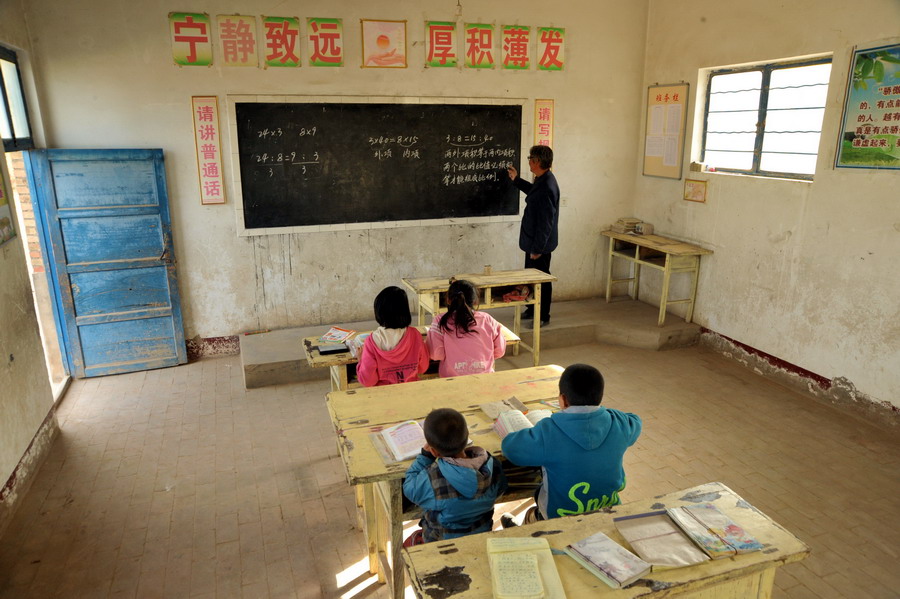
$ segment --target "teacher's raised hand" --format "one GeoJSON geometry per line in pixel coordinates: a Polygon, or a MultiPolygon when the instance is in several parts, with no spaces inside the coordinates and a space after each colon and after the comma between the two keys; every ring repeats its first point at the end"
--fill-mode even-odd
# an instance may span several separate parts
{"type": "Polygon", "coordinates": [[[514,167],[510,164],[507,168],[509,176],[511,180],[515,180],[518,174],[516,168],[514,167]]]}

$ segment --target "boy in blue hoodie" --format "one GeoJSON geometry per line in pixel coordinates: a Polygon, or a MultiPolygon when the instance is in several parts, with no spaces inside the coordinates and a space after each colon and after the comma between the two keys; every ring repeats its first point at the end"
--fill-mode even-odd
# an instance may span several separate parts
{"type": "Polygon", "coordinates": [[[502,452],[512,463],[523,466],[542,466],[543,481],[536,497],[537,507],[526,515],[525,522],[588,512],[620,503],[619,494],[625,487],[623,457],[627,448],[634,444],[641,432],[642,424],[639,416],[600,406],[604,387],[603,377],[595,367],[584,364],[574,364],[565,369],[559,381],[559,397],[560,411],[540,421],[533,427],[508,434],[502,441],[502,452]]]}
{"type": "Polygon", "coordinates": [[[404,546],[453,538],[491,530],[495,499],[507,489],[507,482],[499,462],[481,447],[466,447],[468,440],[468,428],[464,418],[457,410],[443,408],[430,411],[424,422],[425,446],[406,474],[402,489],[407,498],[424,510],[424,516],[419,524],[422,528],[407,539],[404,546]]]}

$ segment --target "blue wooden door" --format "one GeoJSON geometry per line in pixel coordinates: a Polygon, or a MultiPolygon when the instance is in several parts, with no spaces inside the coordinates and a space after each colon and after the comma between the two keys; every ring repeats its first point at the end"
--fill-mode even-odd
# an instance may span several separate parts
{"type": "Polygon", "coordinates": [[[70,372],[74,377],[88,377],[165,367],[187,362],[178,291],[162,150],[37,150],[26,153],[26,164],[51,283],[57,302],[57,322],[70,372]]]}

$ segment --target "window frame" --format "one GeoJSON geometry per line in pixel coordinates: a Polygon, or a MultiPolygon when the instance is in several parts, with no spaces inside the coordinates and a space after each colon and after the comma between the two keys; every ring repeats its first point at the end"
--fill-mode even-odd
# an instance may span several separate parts
{"type": "MultiPolygon", "coordinates": [[[[791,60],[728,68],[717,68],[709,71],[706,82],[706,103],[704,108],[701,153],[701,162],[705,162],[709,112],[711,99],[712,77],[719,75],[758,71],[762,71],[762,79],[760,83],[760,95],[753,152],[753,161],[751,169],[720,168],[715,166],[717,172],[728,172],[773,178],[796,179],[812,181],[814,174],[794,173],[783,171],[769,171],[760,169],[761,158],[768,106],[769,85],[773,71],[820,64],[833,64],[833,56],[824,56],[816,58],[799,60],[791,60]]],[[[827,105],[820,108],[827,109],[827,105]]],[[[818,162],[818,150],[816,156],[818,162]]],[[[820,136],[822,131],[820,126],[820,136]]]]}
{"type": "Polygon", "coordinates": [[[22,103],[25,121],[29,132],[29,137],[16,137],[16,133],[14,123],[11,104],[7,92],[7,86],[0,71],[0,92],[5,103],[5,114],[0,110],[0,118],[6,118],[11,135],[11,140],[3,139],[4,148],[6,152],[15,152],[34,149],[33,132],[23,85],[20,66],[16,52],[0,45],[0,58],[15,65],[19,88],[22,95],[22,103]]]}

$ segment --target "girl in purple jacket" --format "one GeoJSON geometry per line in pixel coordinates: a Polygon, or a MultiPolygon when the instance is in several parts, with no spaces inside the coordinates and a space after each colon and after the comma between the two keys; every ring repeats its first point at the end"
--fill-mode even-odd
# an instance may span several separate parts
{"type": "Polygon", "coordinates": [[[494,360],[505,355],[506,342],[501,331],[501,325],[491,316],[485,312],[477,311],[478,301],[478,291],[471,282],[464,280],[451,280],[447,295],[447,313],[435,316],[427,335],[426,343],[431,359],[441,361],[439,372],[441,377],[448,377],[482,373],[494,371],[494,360]]]}

